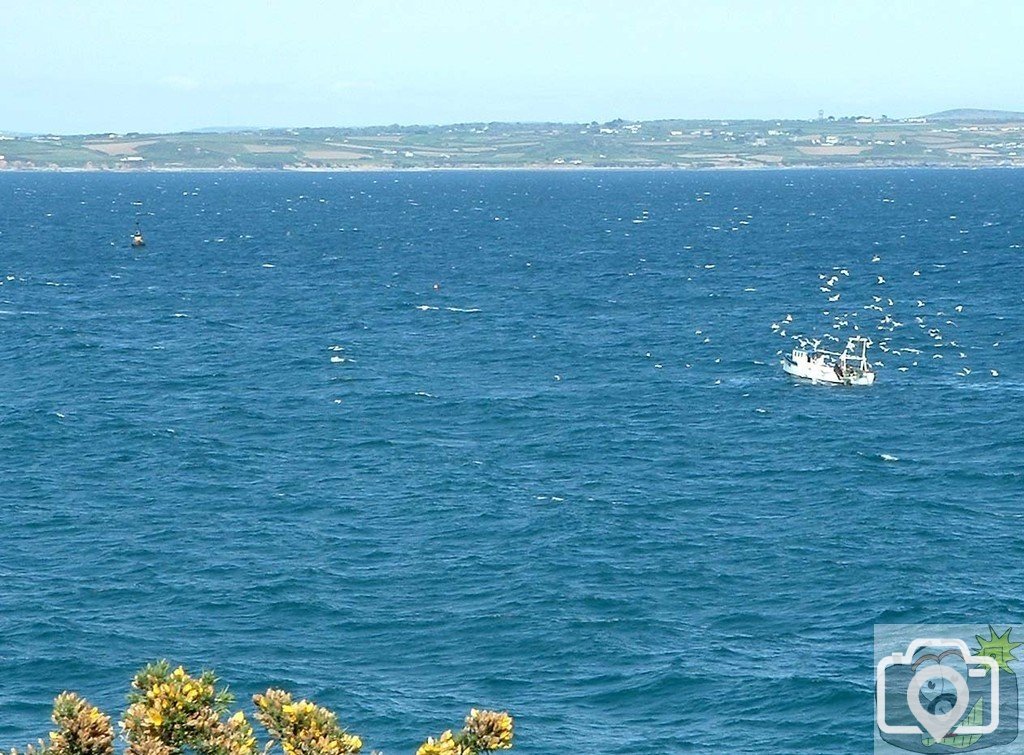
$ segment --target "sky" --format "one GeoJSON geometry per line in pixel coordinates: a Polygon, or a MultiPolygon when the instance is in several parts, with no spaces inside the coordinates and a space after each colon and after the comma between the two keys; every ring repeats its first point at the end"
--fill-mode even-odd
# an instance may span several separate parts
{"type": "Polygon", "coordinates": [[[845,0],[504,0],[336,0],[332,2],[245,0],[114,1],[0,0],[0,131],[42,133],[166,132],[208,127],[350,126],[501,121],[594,121],[671,118],[814,118],[818,114],[908,117],[960,106],[1024,111],[1023,3],[1018,0],[845,0]]]}

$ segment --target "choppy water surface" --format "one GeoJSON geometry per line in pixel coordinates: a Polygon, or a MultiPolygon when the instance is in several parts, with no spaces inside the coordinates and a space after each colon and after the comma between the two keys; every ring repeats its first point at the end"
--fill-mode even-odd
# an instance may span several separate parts
{"type": "Polygon", "coordinates": [[[1024,173],[1005,171],[787,171],[755,173],[640,172],[238,175],[1,175],[0,184],[0,746],[20,745],[47,732],[50,700],[67,687],[114,711],[135,668],[156,657],[217,669],[243,699],[273,683],[332,706],[365,741],[390,753],[411,752],[423,736],[458,723],[470,705],[508,708],[516,717],[521,753],[854,752],[871,749],[873,623],[1020,620],[1024,355],[1021,348],[1024,173]],[[777,353],[796,335],[854,334],[854,325],[890,350],[871,390],[799,385],[780,372],[777,353]],[[150,243],[141,251],[127,245],[137,215],[150,243]]]}

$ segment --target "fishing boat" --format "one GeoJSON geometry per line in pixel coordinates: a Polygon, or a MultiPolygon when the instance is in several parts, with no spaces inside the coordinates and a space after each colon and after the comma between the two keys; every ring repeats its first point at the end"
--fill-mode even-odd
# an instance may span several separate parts
{"type": "Polygon", "coordinates": [[[131,243],[132,247],[140,248],[145,246],[146,242],[140,229],[137,225],[132,237],[131,243]]]}
{"type": "Polygon", "coordinates": [[[816,341],[810,349],[806,347],[792,349],[792,353],[784,358],[781,363],[784,371],[788,374],[809,380],[814,383],[865,386],[873,384],[876,373],[867,358],[867,349],[872,343],[870,339],[862,336],[848,338],[845,349],[841,352],[837,352],[820,349],[816,341]]]}

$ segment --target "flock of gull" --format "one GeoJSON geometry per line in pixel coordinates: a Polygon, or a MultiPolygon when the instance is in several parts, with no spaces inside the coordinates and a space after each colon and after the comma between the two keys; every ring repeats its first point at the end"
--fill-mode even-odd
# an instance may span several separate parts
{"type": "MultiPolygon", "coordinates": [[[[771,325],[771,330],[781,337],[786,337],[807,348],[842,351],[848,337],[855,335],[869,337],[882,354],[881,358],[870,358],[874,366],[885,367],[887,361],[900,372],[906,372],[931,360],[955,359],[956,376],[967,377],[974,371],[968,363],[968,348],[957,340],[955,331],[959,327],[956,318],[964,312],[964,304],[957,304],[948,311],[931,307],[924,298],[914,298],[902,306],[889,295],[886,278],[882,274],[873,273],[875,291],[869,295],[872,302],[851,308],[843,299],[852,276],[847,267],[835,267],[818,274],[819,290],[826,300],[821,316],[832,320],[817,339],[793,331],[796,326],[791,313],[771,325]]],[[[913,271],[913,278],[921,278],[924,273],[919,269],[913,271]]],[[[873,265],[882,261],[877,254],[870,259],[873,265]]],[[[947,265],[933,264],[934,271],[941,271],[947,265]]],[[[990,377],[999,377],[998,370],[989,369],[990,377]]],[[[991,344],[997,348],[1000,342],[991,344]]]]}

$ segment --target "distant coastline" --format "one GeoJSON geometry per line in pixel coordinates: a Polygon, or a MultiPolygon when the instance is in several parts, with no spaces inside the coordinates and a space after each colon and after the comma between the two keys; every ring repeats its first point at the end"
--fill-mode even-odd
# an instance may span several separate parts
{"type": "Polygon", "coordinates": [[[862,116],[836,119],[756,121],[705,120],[613,121],[602,123],[493,123],[365,128],[314,128],[174,133],[170,134],[7,135],[0,132],[0,171],[136,172],[251,171],[326,172],[432,170],[716,169],[1024,167],[1024,114],[958,110],[925,117],[895,120],[862,116]]]}
{"type": "Polygon", "coordinates": [[[159,167],[125,170],[98,168],[52,167],[34,167],[0,168],[0,175],[55,174],[78,174],[124,176],[137,175],[186,174],[247,175],[270,174],[360,174],[393,173],[454,173],[467,172],[490,173],[519,173],[538,172],[567,174],[597,172],[617,173],[640,172],[677,172],[681,173],[742,172],[845,171],[857,170],[876,171],[892,170],[953,171],[1002,170],[1014,171],[1024,168],[1024,164],[908,164],[844,163],[840,164],[772,165],[768,166],[704,166],[700,167],[660,165],[652,166],[587,166],[557,167],[545,165],[485,165],[414,167],[366,166],[283,168],[251,168],[159,167]]]}

